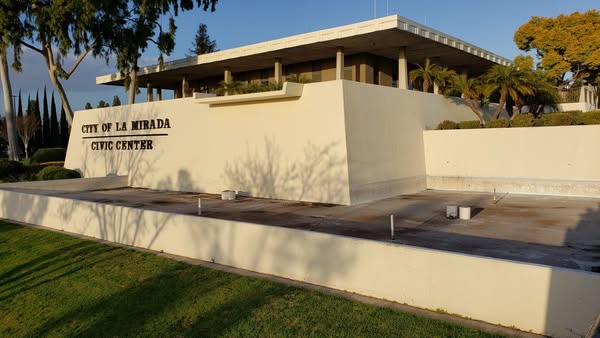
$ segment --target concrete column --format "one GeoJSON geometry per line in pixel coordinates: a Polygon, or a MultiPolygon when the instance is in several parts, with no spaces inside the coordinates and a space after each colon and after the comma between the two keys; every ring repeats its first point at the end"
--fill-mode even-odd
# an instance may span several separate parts
{"type": "Polygon", "coordinates": [[[147,102],[152,102],[153,100],[153,91],[152,82],[150,81],[148,82],[147,83],[147,102]]]}
{"type": "Polygon", "coordinates": [[[406,47],[400,47],[399,51],[398,60],[398,79],[397,84],[399,89],[408,89],[408,69],[406,55],[406,47]]]}
{"type": "Polygon", "coordinates": [[[275,59],[274,68],[274,73],[275,83],[277,83],[277,84],[282,82],[282,63],[280,58],[276,58],[278,59],[275,59]]]}
{"type": "Polygon", "coordinates": [[[175,88],[174,92],[174,96],[176,99],[181,98],[182,98],[181,89],[179,88],[175,88]]]}
{"type": "Polygon", "coordinates": [[[344,79],[344,67],[345,69],[344,62],[344,48],[342,47],[338,47],[336,53],[336,80],[340,80],[344,79]]]}
{"type": "Polygon", "coordinates": [[[224,81],[229,83],[230,82],[232,81],[232,77],[231,68],[229,67],[225,67],[224,74],[224,81]]]}
{"type": "Polygon", "coordinates": [[[188,78],[187,76],[183,76],[182,79],[182,96],[183,98],[188,97],[190,96],[189,89],[189,83],[188,78]]]}
{"type": "Polygon", "coordinates": [[[156,89],[156,93],[157,101],[162,101],[162,91],[160,87],[157,87],[156,89]]]}

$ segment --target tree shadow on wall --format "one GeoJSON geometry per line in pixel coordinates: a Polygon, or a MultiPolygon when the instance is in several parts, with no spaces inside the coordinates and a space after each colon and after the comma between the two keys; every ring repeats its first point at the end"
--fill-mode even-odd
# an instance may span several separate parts
{"type": "Polygon", "coordinates": [[[346,152],[338,142],[331,142],[322,146],[308,142],[304,145],[302,155],[294,160],[287,156],[274,139],[265,137],[263,147],[256,146],[252,149],[247,142],[245,154],[239,158],[226,163],[224,170],[225,179],[229,187],[257,197],[335,203],[340,204],[345,202],[345,198],[348,193],[347,188],[348,177],[345,168],[346,162],[345,157],[338,154],[346,152]]]}

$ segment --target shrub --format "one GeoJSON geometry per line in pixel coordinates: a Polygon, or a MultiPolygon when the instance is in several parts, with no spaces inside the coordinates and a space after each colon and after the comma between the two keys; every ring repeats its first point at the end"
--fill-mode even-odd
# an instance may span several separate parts
{"type": "Polygon", "coordinates": [[[481,127],[480,122],[479,120],[469,120],[467,121],[463,121],[459,122],[459,129],[474,129],[479,128],[481,127]]]}
{"type": "Polygon", "coordinates": [[[0,160],[0,178],[5,178],[9,176],[17,176],[24,172],[24,168],[22,163],[17,161],[5,160],[0,160]]]}
{"type": "Polygon", "coordinates": [[[510,122],[510,126],[513,127],[530,127],[534,125],[534,121],[535,119],[533,115],[531,114],[516,114],[510,122]]]}
{"type": "Polygon", "coordinates": [[[600,124],[600,111],[594,111],[590,112],[582,113],[580,115],[580,119],[583,124],[589,125],[600,124]]]}
{"type": "Polygon", "coordinates": [[[40,163],[58,161],[64,161],[66,156],[66,150],[63,148],[43,148],[36,151],[31,158],[31,163],[40,163]]]}
{"type": "Polygon", "coordinates": [[[437,127],[438,130],[459,129],[459,125],[456,122],[448,120],[443,120],[445,121],[440,122],[437,127]]]}
{"type": "Polygon", "coordinates": [[[540,122],[535,125],[550,126],[561,126],[576,125],[580,125],[584,123],[581,118],[581,112],[577,111],[572,111],[568,112],[563,112],[543,114],[540,118],[540,122]]]}
{"type": "Polygon", "coordinates": [[[47,166],[37,173],[36,178],[38,180],[52,180],[63,179],[80,178],[81,176],[77,171],[58,166],[47,166]]]}
{"type": "Polygon", "coordinates": [[[501,119],[493,120],[486,123],[485,126],[487,128],[506,128],[510,126],[510,121],[502,118],[501,119]]]}

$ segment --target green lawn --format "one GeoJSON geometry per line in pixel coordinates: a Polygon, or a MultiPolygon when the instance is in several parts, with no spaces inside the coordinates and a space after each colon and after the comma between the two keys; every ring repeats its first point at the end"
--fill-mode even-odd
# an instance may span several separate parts
{"type": "Polygon", "coordinates": [[[479,331],[391,310],[363,304],[319,292],[304,290],[260,279],[246,277],[174,261],[147,253],[95,243],[48,231],[24,227],[0,221],[0,336],[159,336],[163,337],[188,336],[370,336],[448,337],[489,336],[479,331]]]}

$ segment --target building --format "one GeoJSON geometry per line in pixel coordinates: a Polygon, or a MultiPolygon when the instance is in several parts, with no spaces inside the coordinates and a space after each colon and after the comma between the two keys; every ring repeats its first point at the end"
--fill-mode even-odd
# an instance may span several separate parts
{"type": "MultiPolygon", "coordinates": [[[[426,58],[439,65],[473,76],[478,76],[494,64],[509,65],[510,61],[466,42],[396,15],[384,18],[313,32],[168,62],[162,66],[156,65],[141,68],[137,75],[140,86],[148,89],[150,102],[153,98],[153,90],[159,100],[163,90],[174,90],[174,98],[190,97],[196,92],[212,92],[222,80],[229,81],[233,79],[246,82],[283,82],[291,74],[302,76],[314,82],[329,81],[342,79],[408,89],[408,72],[419,64],[424,64],[426,58]]],[[[97,77],[96,84],[122,86],[124,78],[120,73],[97,77]]]]}
{"type": "MultiPolygon", "coordinates": [[[[148,89],[148,102],[86,111],[75,115],[65,166],[81,171],[84,177],[127,176],[130,186],[169,190],[217,193],[227,190],[260,197],[342,204],[354,204],[422,190],[428,187],[423,131],[434,128],[442,120],[474,120],[475,116],[461,100],[408,89],[408,71],[428,58],[437,64],[476,76],[495,64],[509,64],[508,60],[466,42],[398,16],[394,15],[378,19],[294,36],[170,62],[139,69],[138,81],[148,89]],[[282,82],[293,73],[313,80],[311,84],[285,83],[281,90],[250,94],[209,97],[201,92],[211,92],[223,79],[256,82],[282,82]],[[176,100],[161,100],[163,90],[174,90],[176,100]]],[[[98,84],[122,85],[123,78],[119,73],[96,78],[98,84]]]]}

